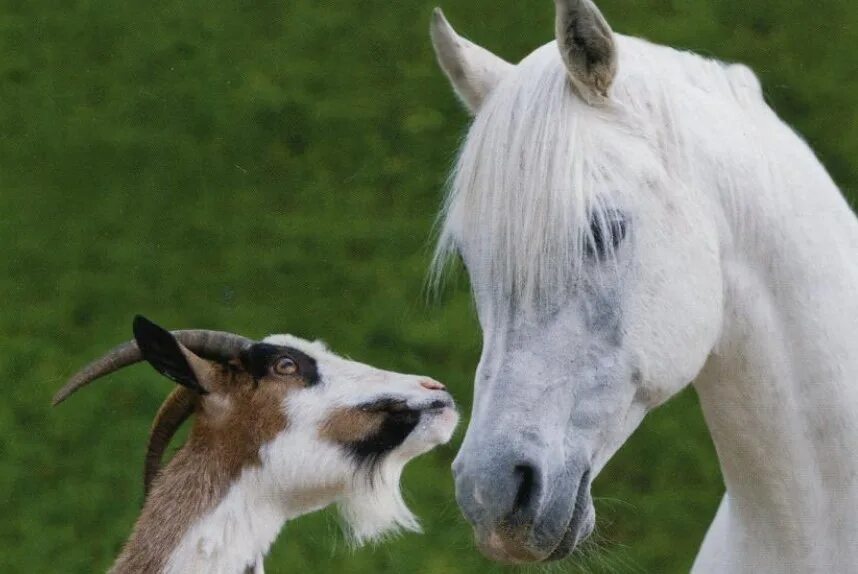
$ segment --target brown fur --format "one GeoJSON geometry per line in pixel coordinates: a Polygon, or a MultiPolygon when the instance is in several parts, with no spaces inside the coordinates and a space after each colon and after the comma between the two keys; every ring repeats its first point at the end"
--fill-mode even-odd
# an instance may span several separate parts
{"type": "Polygon", "coordinates": [[[195,411],[195,406],[199,397],[196,393],[184,387],[180,386],[175,388],[161,406],[152,425],[144,466],[144,493],[147,497],[153,481],[160,471],[163,455],[175,433],[195,411]]]}
{"type": "Polygon", "coordinates": [[[266,377],[257,382],[237,365],[218,365],[193,356],[190,364],[209,393],[198,400],[193,427],[186,443],[157,477],[131,535],[111,571],[115,574],[157,573],[162,571],[175,547],[192,524],[216,506],[243,469],[260,464],[259,448],[273,439],[289,425],[280,406],[289,391],[304,384],[300,377],[266,377]]]}
{"type": "Polygon", "coordinates": [[[355,443],[377,432],[380,428],[385,414],[379,412],[365,411],[347,408],[335,410],[322,426],[321,431],[321,436],[337,443],[344,444],[355,443]]]}

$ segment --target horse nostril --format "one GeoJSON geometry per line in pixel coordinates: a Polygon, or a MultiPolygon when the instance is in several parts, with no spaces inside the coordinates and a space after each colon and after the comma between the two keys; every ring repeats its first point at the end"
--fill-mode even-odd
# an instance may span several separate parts
{"type": "Polygon", "coordinates": [[[516,494],[512,511],[514,515],[525,517],[530,517],[533,513],[534,499],[537,493],[536,473],[533,467],[527,464],[517,465],[514,470],[518,484],[518,488],[516,494]]]}

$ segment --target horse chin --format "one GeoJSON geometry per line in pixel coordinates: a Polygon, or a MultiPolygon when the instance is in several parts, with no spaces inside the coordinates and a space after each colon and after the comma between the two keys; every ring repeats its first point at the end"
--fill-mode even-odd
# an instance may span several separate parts
{"type": "Polygon", "coordinates": [[[559,541],[534,540],[528,529],[504,527],[484,534],[475,528],[475,536],[478,548],[489,559],[503,564],[516,565],[551,562],[565,559],[573,553],[577,546],[591,535],[595,526],[595,512],[591,502],[585,505],[577,505],[559,541]]]}
{"type": "Polygon", "coordinates": [[[475,530],[475,536],[479,550],[485,557],[495,562],[510,565],[519,565],[542,562],[548,555],[533,548],[526,543],[526,532],[518,532],[514,533],[504,528],[503,532],[493,531],[483,535],[475,530]]]}

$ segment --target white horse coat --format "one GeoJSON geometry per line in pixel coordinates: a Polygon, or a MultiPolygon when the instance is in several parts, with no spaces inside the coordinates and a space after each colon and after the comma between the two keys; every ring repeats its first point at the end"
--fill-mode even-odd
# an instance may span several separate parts
{"type": "Polygon", "coordinates": [[[475,529],[480,548],[490,557],[509,563],[563,558],[592,531],[594,516],[589,483],[647,414],[690,383],[695,385],[717,450],[727,491],[694,565],[697,573],[855,572],[858,567],[858,222],[835,184],[809,148],[767,105],[752,71],[613,33],[590,0],[557,0],[557,39],[513,66],[458,36],[437,12],[432,35],[441,65],[475,119],[460,155],[442,217],[437,266],[453,252],[460,254],[470,275],[484,337],[484,350],[476,375],[473,417],[454,468],[459,505],[475,529]]]}

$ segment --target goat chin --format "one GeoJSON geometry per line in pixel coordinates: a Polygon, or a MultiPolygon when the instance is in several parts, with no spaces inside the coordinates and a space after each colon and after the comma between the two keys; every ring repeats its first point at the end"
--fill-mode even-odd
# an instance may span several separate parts
{"type": "Polygon", "coordinates": [[[421,529],[418,519],[408,508],[403,499],[400,487],[400,479],[404,464],[390,461],[380,465],[373,475],[362,477],[357,476],[353,482],[352,490],[337,504],[344,523],[344,529],[348,539],[354,547],[370,542],[375,542],[396,534],[403,530],[420,533],[421,529]]]}

